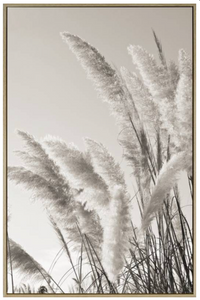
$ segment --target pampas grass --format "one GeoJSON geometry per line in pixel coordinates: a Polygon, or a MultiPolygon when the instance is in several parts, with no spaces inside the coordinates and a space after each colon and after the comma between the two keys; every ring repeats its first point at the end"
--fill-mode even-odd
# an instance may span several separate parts
{"type": "MultiPolygon", "coordinates": [[[[177,132],[176,133],[178,137],[176,142],[178,149],[184,149],[191,153],[192,151],[192,69],[191,60],[182,48],[179,52],[179,68],[180,78],[177,87],[175,101],[176,99],[177,109],[176,115],[177,119],[176,128],[177,132]]],[[[191,169],[190,172],[191,174],[191,169]]]]}
{"type": "MultiPolygon", "coordinates": [[[[184,50],[180,50],[178,65],[173,62],[167,62],[160,40],[153,30],[154,37],[160,60],[158,64],[155,58],[140,46],[129,46],[128,51],[136,68],[135,74],[122,67],[119,71],[108,63],[98,50],[77,36],[65,32],[60,35],[75,55],[103,101],[109,103],[110,109],[116,120],[119,130],[119,141],[123,149],[123,156],[133,171],[133,184],[137,191],[135,195],[129,195],[127,185],[120,165],[104,145],[89,138],[84,138],[86,150],[81,152],[74,144],[69,144],[57,137],[47,136],[40,142],[28,133],[17,131],[25,143],[25,150],[15,152],[22,160],[22,166],[8,167],[8,178],[15,183],[33,192],[35,199],[42,201],[50,221],[66,254],[71,266],[63,275],[58,285],[39,264],[16,243],[10,240],[8,265],[10,265],[13,289],[14,285],[13,275],[17,269],[31,278],[41,280],[46,279],[52,292],[58,293],[62,292],[61,286],[69,276],[73,276],[74,285],[68,291],[81,294],[93,293],[102,294],[108,293],[145,294],[193,294],[193,235],[187,219],[183,214],[178,182],[182,171],[188,175],[192,197],[192,179],[191,175],[192,165],[192,71],[191,62],[184,50]],[[135,212],[132,208],[132,201],[137,201],[141,218],[141,228],[134,227],[135,212]],[[73,261],[73,252],[79,256],[77,263],[73,261]],[[69,240],[73,245],[70,249],[68,246],[69,240]]],[[[52,264],[55,268],[59,255],[57,255],[52,264]]]]}
{"type": "Polygon", "coordinates": [[[184,152],[173,156],[169,161],[165,163],[160,171],[159,176],[158,176],[156,185],[152,193],[151,199],[146,207],[143,215],[142,230],[146,231],[157,212],[158,212],[162,209],[163,203],[165,199],[167,194],[169,194],[171,190],[177,182],[180,177],[181,171],[185,169],[185,154],[184,152]]]}
{"type": "MultiPolygon", "coordinates": [[[[52,279],[52,278],[44,269],[41,265],[37,262],[23,249],[22,249],[20,245],[15,242],[11,239],[9,239],[10,249],[10,253],[12,260],[12,264],[13,268],[18,269],[23,276],[23,277],[27,277],[38,282],[45,281],[48,285],[52,292],[55,293],[54,289],[52,287],[49,283],[52,279]]],[[[61,288],[60,291],[62,292],[61,288]]]]}
{"type": "Polygon", "coordinates": [[[112,192],[112,196],[107,213],[107,221],[104,225],[104,229],[102,251],[102,261],[105,271],[106,271],[111,282],[115,282],[119,274],[123,267],[125,262],[125,258],[129,249],[129,239],[131,235],[131,228],[130,217],[128,209],[128,200],[122,186],[118,186],[116,185],[112,192]]]}
{"type": "Polygon", "coordinates": [[[91,159],[95,169],[96,173],[100,175],[104,180],[109,188],[111,189],[117,185],[120,185],[126,188],[125,180],[124,179],[124,175],[121,170],[119,164],[116,163],[115,160],[105,147],[103,144],[98,143],[92,139],[86,138],[85,141],[86,145],[91,156],[91,159]]]}
{"type": "Polygon", "coordinates": [[[87,202],[87,207],[93,209],[91,202],[94,202],[94,197],[96,198],[95,201],[99,202],[100,205],[105,205],[108,201],[107,186],[103,179],[95,172],[89,155],[78,150],[76,146],[71,144],[67,145],[63,140],[50,137],[44,138],[44,143],[47,150],[58,163],[65,176],[69,179],[71,186],[75,187],[79,191],[76,195],[77,199],[78,197],[83,204],[87,202]]]}

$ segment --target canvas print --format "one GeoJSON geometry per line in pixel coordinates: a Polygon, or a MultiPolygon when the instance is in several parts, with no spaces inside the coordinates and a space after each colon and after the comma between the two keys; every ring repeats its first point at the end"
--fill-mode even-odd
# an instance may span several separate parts
{"type": "Polygon", "coordinates": [[[76,295],[133,295],[194,295],[194,198],[193,194],[194,174],[194,6],[99,6],[23,6],[7,5],[6,12],[7,98],[7,183],[5,241],[6,249],[6,295],[51,295],[59,296],[76,295]]]}

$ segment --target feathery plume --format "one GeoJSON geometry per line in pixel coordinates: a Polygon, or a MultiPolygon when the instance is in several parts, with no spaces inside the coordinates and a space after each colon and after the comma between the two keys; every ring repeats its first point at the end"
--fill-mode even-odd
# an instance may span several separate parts
{"type": "Polygon", "coordinates": [[[109,103],[113,114],[114,114],[121,131],[121,136],[120,141],[125,150],[124,156],[133,166],[135,175],[137,176],[139,163],[137,157],[139,157],[141,150],[139,143],[140,133],[144,132],[142,124],[130,92],[127,87],[126,83],[120,73],[115,70],[107,63],[102,55],[92,46],[78,37],[66,32],[61,34],[63,39],[69,46],[72,51],[80,62],[82,66],[87,72],[88,78],[92,80],[101,97],[105,101],[109,103]]]}
{"type": "MultiPolygon", "coordinates": [[[[94,167],[95,172],[101,176],[106,183],[108,187],[109,194],[112,195],[113,191],[114,188],[115,191],[116,187],[116,186],[120,186],[122,191],[123,188],[123,193],[128,197],[126,184],[125,182],[124,175],[121,170],[120,165],[117,163],[113,157],[108,151],[104,145],[93,140],[88,138],[85,138],[85,140],[86,146],[91,156],[92,163],[94,167]]],[[[110,204],[104,207],[98,206],[98,203],[95,208],[96,211],[99,216],[103,229],[109,217],[108,214],[108,208],[110,204]]],[[[109,201],[111,201],[110,198],[109,201]]],[[[124,200],[119,200],[122,201],[124,200]]]]}
{"type": "Polygon", "coordinates": [[[186,169],[187,167],[187,163],[186,154],[185,152],[181,152],[181,153],[174,155],[169,161],[165,163],[160,171],[159,176],[158,176],[156,185],[152,193],[152,195],[148,205],[145,209],[143,216],[142,224],[141,229],[142,231],[146,231],[146,230],[154,218],[156,213],[160,211],[162,207],[163,203],[164,200],[167,194],[169,193],[180,177],[180,173],[181,171],[186,169]]]}
{"type": "Polygon", "coordinates": [[[118,163],[116,163],[114,158],[113,157],[108,151],[104,145],[93,140],[88,138],[85,138],[84,140],[86,144],[88,150],[91,156],[92,162],[95,172],[101,176],[104,180],[109,188],[112,190],[116,185],[120,185],[124,187],[125,188],[126,187],[125,183],[124,176],[118,163]]]}
{"type": "Polygon", "coordinates": [[[80,219],[82,223],[87,224],[84,228],[85,232],[89,235],[91,239],[95,241],[101,237],[101,230],[97,223],[94,219],[91,212],[85,215],[84,208],[80,208],[79,204],[75,202],[73,198],[67,198],[65,194],[58,187],[51,184],[47,181],[38,175],[24,168],[20,167],[9,167],[8,171],[8,175],[9,179],[13,181],[17,184],[23,185],[27,190],[31,190],[34,194],[34,198],[42,201],[49,214],[54,216],[57,223],[63,229],[66,239],[74,241],[74,247],[79,247],[81,243],[80,235],[76,227],[77,221],[80,219]],[[90,231],[91,227],[94,230],[90,231]]]}
{"type": "Polygon", "coordinates": [[[154,30],[152,30],[153,32],[154,39],[157,47],[160,60],[163,66],[163,67],[167,69],[167,63],[163,52],[162,45],[156,34],[154,30]]]}
{"type": "MultiPolygon", "coordinates": [[[[9,239],[12,262],[12,265],[15,270],[19,270],[21,272],[19,273],[23,275],[23,278],[28,277],[28,279],[31,279],[40,282],[44,280],[49,283],[51,279],[51,277],[38,262],[35,261],[34,258],[29,255],[26,251],[22,249],[20,245],[15,242],[11,239],[9,239]]],[[[55,291],[51,288],[53,292],[55,291]]]]}
{"type": "Polygon", "coordinates": [[[8,178],[12,181],[14,181],[17,185],[19,184],[25,187],[25,189],[30,190],[34,193],[34,198],[42,200],[45,207],[48,207],[48,210],[53,209],[60,215],[62,215],[63,209],[67,207],[68,208],[66,212],[70,212],[73,208],[72,209],[70,198],[66,196],[67,195],[63,193],[63,190],[58,188],[59,187],[54,186],[49,182],[40,176],[22,167],[9,167],[8,170],[8,178]]]}
{"type": "Polygon", "coordinates": [[[71,34],[67,32],[63,32],[61,35],[63,39],[69,46],[72,51],[80,62],[83,68],[86,72],[89,79],[93,81],[95,87],[99,93],[99,96],[106,102],[110,104],[112,113],[115,115],[119,124],[122,120],[125,122],[129,122],[130,115],[132,116],[135,122],[139,123],[139,117],[130,93],[127,87],[125,82],[121,76],[120,72],[114,69],[106,62],[104,57],[92,46],[88,43],[84,41],[79,37],[71,34]]]}
{"type": "Polygon", "coordinates": [[[191,61],[188,57],[184,50],[179,50],[179,69],[180,77],[177,88],[176,93],[175,101],[177,106],[176,121],[176,137],[177,135],[176,144],[180,151],[192,151],[192,100],[193,102],[192,95],[192,68],[191,61]]]}
{"type": "Polygon", "coordinates": [[[128,49],[129,54],[132,56],[133,63],[135,64],[139,71],[144,83],[149,90],[153,98],[152,98],[154,102],[158,109],[160,115],[161,127],[165,130],[170,134],[174,132],[174,113],[176,106],[175,107],[174,96],[175,92],[168,71],[162,66],[158,66],[154,57],[154,56],[149,54],[146,50],[139,46],[129,46],[128,49]]]}
{"type": "MultiPolygon", "coordinates": [[[[141,191],[148,186],[146,184],[149,179],[148,160],[147,158],[149,153],[153,162],[157,149],[155,148],[157,137],[157,132],[161,125],[159,118],[160,118],[159,112],[157,107],[154,102],[150,93],[146,86],[144,85],[142,80],[134,73],[129,72],[125,67],[121,68],[121,73],[134,100],[135,105],[142,123],[143,123],[143,127],[137,129],[137,132],[140,142],[139,144],[136,136],[135,146],[128,145],[130,146],[125,148],[132,150],[132,154],[130,156],[130,152],[126,151],[125,156],[127,153],[129,157],[134,157],[135,159],[134,165],[136,166],[134,173],[139,182],[142,184],[141,191]],[[148,176],[147,177],[144,182],[144,187],[142,183],[144,177],[148,176]],[[139,168],[140,172],[137,171],[139,168]],[[133,153],[133,148],[135,153],[133,153]]],[[[125,146],[128,141],[134,141],[133,132],[124,141],[125,146]]],[[[155,161],[153,164],[155,171],[156,166],[155,161]]],[[[125,130],[124,134],[127,134],[127,130],[125,130]]],[[[162,148],[162,152],[166,150],[162,148]]],[[[151,166],[152,168],[152,163],[149,163],[151,166]]]]}
{"type": "Polygon", "coordinates": [[[44,143],[47,150],[54,157],[58,163],[61,169],[65,175],[68,179],[72,186],[80,190],[80,191],[76,196],[76,200],[80,201],[82,204],[86,204],[85,208],[89,210],[93,210],[96,204],[100,206],[104,206],[108,203],[109,199],[109,195],[107,190],[107,186],[103,179],[95,172],[91,162],[91,159],[88,153],[82,153],[78,148],[73,145],[68,145],[60,139],[48,136],[44,139],[44,143]]]}
{"type": "Polygon", "coordinates": [[[103,239],[102,252],[102,263],[110,281],[113,282],[116,280],[117,276],[124,266],[125,258],[129,248],[130,226],[129,227],[130,220],[128,204],[128,199],[126,195],[122,186],[116,186],[113,188],[112,199],[109,204],[108,217],[104,227],[103,239]]]}
{"type": "Polygon", "coordinates": [[[68,237],[69,229],[76,227],[76,218],[74,202],[63,192],[63,190],[58,187],[53,185],[49,182],[43,178],[36,174],[22,167],[8,167],[8,176],[9,180],[14,181],[18,185],[22,185],[25,189],[33,192],[33,198],[42,201],[44,208],[47,209],[50,214],[52,213],[55,217],[57,222],[62,225],[62,227],[65,231],[65,232],[68,237]]]}
{"type": "Polygon", "coordinates": [[[141,120],[144,125],[145,130],[152,139],[155,140],[156,129],[158,128],[159,124],[159,116],[157,108],[154,103],[151,95],[149,91],[145,85],[144,85],[142,80],[138,77],[136,73],[132,73],[127,70],[126,68],[122,67],[120,70],[123,77],[131,94],[135,104],[137,110],[141,120]]]}
{"type": "Polygon", "coordinates": [[[135,126],[141,128],[141,123],[134,102],[125,82],[120,73],[114,69],[106,62],[104,57],[96,49],[86,42],[77,36],[71,34],[64,31],[61,35],[63,39],[69,46],[72,51],[80,62],[83,68],[86,72],[88,76],[93,82],[95,87],[99,93],[99,95],[104,101],[109,103],[111,108],[112,114],[114,114],[120,129],[124,129],[124,127],[130,127],[130,118],[134,122],[135,126]]]}
{"type": "Polygon", "coordinates": [[[70,193],[70,188],[68,183],[65,177],[60,173],[60,169],[56,163],[49,157],[45,150],[39,142],[31,135],[30,134],[23,131],[17,130],[18,135],[22,137],[25,143],[25,147],[27,151],[15,151],[15,155],[16,154],[23,160],[24,164],[25,167],[34,173],[42,177],[47,180],[51,181],[51,183],[56,185],[63,189],[64,189],[65,193],[70,193]]]}
{"type": "MultiPolygon", "coordinates": [[[[131,56],[134,64],[137,68],[141,75],[144,83],[149,90],[152,96],[154,97],[158,97],[164,93],[169,86],[166,85],[167,81],[167,74],[165,70],[161,67],[158,66],[155,59],[153,55],[151,55],[145,50],[140,46],[134,46],[130,45],[128,48],[128,52],[131,56]]],[[[164,98],[163,95],[162,98],[164,98]]]]}
{"type": "Polygon", "coordinates": [[[122,86],[122,82],[116,70],[115,70],[106,62],[104,57],[99,53],[97,49],[96,49],[88,43],[84,41],[79,37],[71,34],[67,32],[63,32],[61,35],[63,39],[69,46],[72,51],[80,62],[85,71],[87,72],[88,78],[92,80],[96,88],[103,100],[111,104],[112,104],[112,109],[117,111],[119,109],[122,115],[124,111],[124,98],[125,94],[124,90],[122,86]]]}
{"type": "MultiPolygon", "coordinates": [[[[28,152],[19,151],[18,153],[22,158],[25,164],[26,168],[20,167],[10,167],[8,171],[8,176],[10,180],[15,181],[16,184],[21,184],[28,190],[32,191],[35,199],[39,199],[42,201],[45,208],[48,212],[48,214],[53,215],[60,228],[62,228],[65,236],[68,240],[74,239],[74,247],[79,247],[81,243],[80,235],[77,229],[77,222],[80,221],[85,224],[84,231],[90,238],[94,244],[97,244],[96,240],[100,241],[102,234],[101,235],[102,230],[99,224],[97,224],[98,220],[95,220],[92,212],[86,212],[86,207],[82,207],[82,205],[75,202],[75,198],[78,198],[79,194],[81,194],[81,190],[73,189],[70,186],[66,178],[61,172],[61,170],[57,163],[57,157],[53,161],[46,152],[46,149],[31,135],[22,131],[17,132],[22,136],[25,141],[28,152]]],[[[95,194],[93,190],[93,199],[95,199],[95,194]]]]}

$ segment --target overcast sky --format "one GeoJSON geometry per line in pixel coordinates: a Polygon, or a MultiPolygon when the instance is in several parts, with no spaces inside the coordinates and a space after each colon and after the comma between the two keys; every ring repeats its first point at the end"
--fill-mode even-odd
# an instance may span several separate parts
{"type": "MultiPolygon", "coordinates": [[[[161,40],[167,60],[177,61],[178,50],[183,47],[191,56],[192,50],[192,8],[8,8],[8,155],[9,165],[20,165],[20,160],[13,154],[14,150],[22,149],[22,142],[15,132],[16,129],[25,130],[39,139],[48,134],[59,136],[67,142],[73,142],[82,150],[84,149],[82,138],[86,136],[103,143],[121,164],[125,172],[129,190],[133,193],[130,172],[122,158],[122,150],[117,141],[118,132],[114,118],[110,116],[108,106],[99,100],[91,82],[87,79],[84,71],[65,43],[61,39],[59,32],[66,31],[78,35],[97,48],[107,61],[119,68],[123,65],[130,70],[134,70],[127,48],[130,44],[140,45],[157,57],[156,47],[152,35],[152,28],[161,40]]],[[[26,192],[13,184],[9,184],[8,196],[11,213],[10,234],[13,239],[19,243],[47,269],[60,247],[56,238],[43,213],[40,203],[33,203],[29,201],[30,193],[26,192]]],[[[138,224],[139,220],[136,215],[134,223],[138,224]]],[[[60,277],[61,270],[54,275],[60,277]]]]}

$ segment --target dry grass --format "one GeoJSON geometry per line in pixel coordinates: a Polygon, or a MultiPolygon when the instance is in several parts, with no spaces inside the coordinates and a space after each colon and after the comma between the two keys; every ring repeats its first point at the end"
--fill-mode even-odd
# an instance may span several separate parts
{"type": "MultiPolygon", "coordinates": [[[[116,117],[120,133],[120,140],[126,161],[133,169],[134,180],[137,185],[138,193],[136,197],[141,215],[141,228],[135,228],[132,222],[134,218],[130,212],[130,198],[122,170],[105,146],[90,139],[85,139],[86,151],[81,153],[73,144],[67,144],[60,139],[49,136],[40,142],[27,133],[20,131],[20,136],[24,139],[26,147],[24,152],[16,152],[22,158],[23,164],[19,167],[10,167],[8,173],[9,179],[29,190],[33,191],[36,199],[41,200],[47,212],[52,225],[69,260],[71,267],[62,277],[58,283],[29,255],[17,244],[8,238],[8,262],[11,278],[13,293],[31,293],[33,289],[26,285],[19,288],[15,287],[14,274],[19,269],[25,283],[27,276],[31,277],[34,285],[38,279],[47,281],[34,293],[94,293],[107,294],[125,293],[138,294],[193,294],[193,234],[183,213],[177,184],[181,171],[187,172],[192,197],[192,92],[191,61],[182,49],[179,53],[179,66],[174,63],[167,64],[160,41],[153,31],[160,59],[159,65],[153,56],[140,46],[129,46],[128,50],[140,75],[122,68],[120,72],[111,67],[97,50],[79,37],[66,33],[61,34],[64,40],[78,59],[103,100],[109,103],[112,114],[116,117]],[[68,240],[73,241],[73,250],[80,254],[78,263],[74,263],[68,245],[68,240]],[[67,292],[61,288],[68,276],[73,277],[74,283],[67,292]]],[[[61,252],[59,252],[52,263],[50,270],[54,268],[61,252]]]]}

